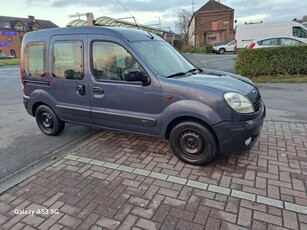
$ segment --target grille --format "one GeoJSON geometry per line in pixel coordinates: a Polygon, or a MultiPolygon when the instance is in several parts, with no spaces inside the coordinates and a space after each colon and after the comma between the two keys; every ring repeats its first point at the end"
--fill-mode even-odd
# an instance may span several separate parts
{"type": "Polygon", "coordinates": [[[261,99],[256,102],[254,103],[253,104],[255,112],[259,111],[261,104],[261,99]]]}

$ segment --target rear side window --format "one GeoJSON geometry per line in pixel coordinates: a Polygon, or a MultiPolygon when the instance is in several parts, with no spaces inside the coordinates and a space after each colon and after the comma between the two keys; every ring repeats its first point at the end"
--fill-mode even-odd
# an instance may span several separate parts
{"type": "Polygon", "coordinates": [[[46,71],[45,65],[46,61],[45,62],[46,50],[46,43],[42,42],[37,42],[33,43],[29,43],[26,48],[24,60],[24,71],[27,76],[37,77],[41,77],[45,75],[46,71]]]}
{"type": "Polygon", "coordinates": [[[282,38],[280,39],[281,41],[281,45],[297,45],[302,44],[302,42],[292,39],[286,38],[282,38]]]}
{"type": "Polygon", "coordinates": [[[75,80],[79,80],[83,79],[84,74],[83,65],[83,45],[82,41],[58,41],[53,44],[52,70],[52,75],[55,77],[75,80]]]}

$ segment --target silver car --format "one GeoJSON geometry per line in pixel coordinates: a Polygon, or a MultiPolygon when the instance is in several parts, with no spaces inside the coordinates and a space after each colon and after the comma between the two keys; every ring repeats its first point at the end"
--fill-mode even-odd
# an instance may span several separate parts
{"type": "Polygon", "coordinates": [[[263,48],[268,47],[287,46],[294,45],[298,45],[307,44],[302,41],[289,37],[269,37],[271,38],[266,38],[254,40],[253,41],[250,45],[247,46],[248,49],[263,48]]]}
{"type": "Polygon", "coordinates": [[[226,52],[234,52],[235,48],[235,42],[234,40],[230,42],[229,43],[216,46],[213,46],[213,52],[217,54],[224,54],[226,52]]]}

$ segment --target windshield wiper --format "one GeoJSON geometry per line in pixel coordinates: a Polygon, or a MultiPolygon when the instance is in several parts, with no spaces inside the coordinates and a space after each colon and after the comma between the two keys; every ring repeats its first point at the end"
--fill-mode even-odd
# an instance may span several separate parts
{"type": "Polygon", "coordinates": [[[186,72],[177,72],[179,73],[172,74],[166,77],[169,78],[170,78],[178,76],[182,76],[186,74],[186,72]]]}
{"type": "Polygon", "coordinates": [[[185,75],[189,73],[196,74],[202,72],[202,70],[200,69],[194,68],[186,72],[180,72],[172,74],[166,77],[168,78],[177,77],[177,76],[181,76],[185,75]],[[196,72],[197,71],[199,72],[196,72]]]}

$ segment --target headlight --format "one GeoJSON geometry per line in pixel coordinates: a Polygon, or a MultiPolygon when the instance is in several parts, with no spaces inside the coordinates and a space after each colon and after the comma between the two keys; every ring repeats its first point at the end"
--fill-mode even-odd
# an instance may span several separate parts
{"type": "Polygon", "coordinates": [[[252,104],[249,99],[244,96],[241,94],[234,92],[228,92],[224,94],[224,98],[228,105],[234,110],[239,113],[250,113],[255,112],[252,104]]]}

